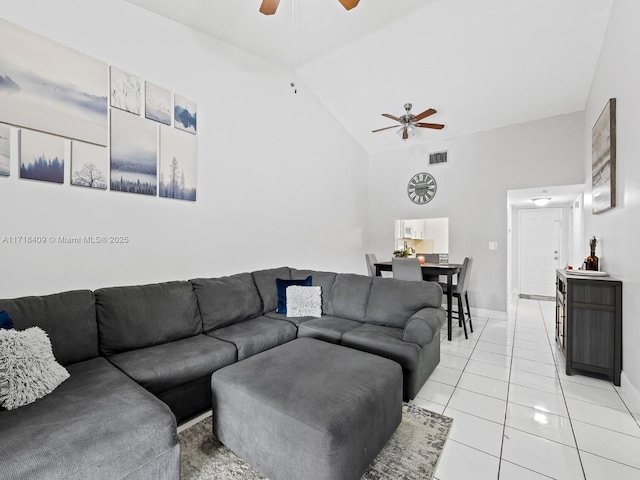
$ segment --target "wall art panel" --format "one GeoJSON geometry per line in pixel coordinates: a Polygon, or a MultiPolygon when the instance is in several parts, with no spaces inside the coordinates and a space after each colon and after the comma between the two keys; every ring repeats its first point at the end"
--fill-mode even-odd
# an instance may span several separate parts
{"type": "Polygon", "coordinates": [[[160,169],[159,196],[164,197],[195,201],[197,184],[197,137],[188,134],[179,130],[161,126],[160,135],[160,169]]]}
{"type": "Polygon", "coordinates": [[[134,114],[139,115],[141,110],[141,81],[139,77],[111,65],[110,70],[110,84],[111,106],[134,114]]]}
{"type": "Polygon", "coordinates": [[[107,64],[47,39],[0,18],[0,105],[0,122],[28,128],[101,145],[107,145],[108,130],[107,99],[108,87],[107,64]]]}
{"type": "Polygon", "coordinates": [[[10,126],[0,124],[0,176],[10,176],[10,142],[11,130],[10,126]]]}
{"type": "Polygon", "coordinates": [[[20,133],[20,178],[58,183],[64,183],[64,161],[65,139],[55,136],[31,130],[22,129],[20,133]]]}
{"type": "Polygon", "coordinates": [[[176,128],[195,134],[197,133],[197,104],[195,102],[175,93],[174,100],[174,124],[176,128]]]}
{"type": "Polygon", "coordinates": [[[109,160],[107,148],[77,141],[73,141],[71,147],[71,184],[73,185],[101,189],[106,189],[108,180],[109,160]]]}
{"type": "Polygon", "coordinates": [[[111,165],[110,186],[111,190],[150,195],[157,195],[157,157],[158,123],[114,109],[111,113],[111,142],[110,157],[111,165]]]}
{"type": "Polygon", "coordinates": [[[152,120],[168,125],[171,125],[171,91],[147,81],[145,83],[145,117],[152,120]]]}

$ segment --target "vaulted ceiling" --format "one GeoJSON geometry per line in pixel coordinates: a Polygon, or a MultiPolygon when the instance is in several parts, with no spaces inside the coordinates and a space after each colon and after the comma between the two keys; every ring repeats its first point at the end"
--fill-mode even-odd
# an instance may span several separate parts
{"type": "Polygon", "coordinates": [[[403,141],[391,130],[373,134],[371,130],[395,124],[379,114],[402,115],[404,102],[412,102],[414,114],[431,107],[439,111],[429,121],[447,124],[444,130],[419,129],[418,134],[405,142],[426,144],[465,134],[582,110],[585,106],[613,0],[361,0],[357,8],[346,11],[337,0],[282,0],[275,16],[259,14],[260,0],[127,0],[132,3],[290,69],[298,88],[311,90],[370,154],[400,147],[403,141]]]}

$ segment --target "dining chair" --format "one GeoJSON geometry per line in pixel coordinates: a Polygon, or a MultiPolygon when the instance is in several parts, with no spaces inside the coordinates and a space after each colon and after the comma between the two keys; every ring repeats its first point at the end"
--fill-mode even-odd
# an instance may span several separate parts
{"type": "MultiPolygon", "coordinates": [[[[470,331],[473,332],[472,319],[468,296],[468,288],[471,268],[473,260],[471,257],[465,257],[459,275],[458,273],[457,283],[452,286],[452,297],[457,298],[457,311],[452,313],[452,318],[455,318],[459,319],[459,325],[463,327],[465,336],[468,340],[468,335],[466,326],[466,322],[469,322],[470,331]],[[465,313],[463,305],[463,296],[467,312],[465,313]],[[453,317],[453,313],[457,313],[457,317],[453,317]]],[[[447,283],[440,283],[445,295],[447,292],[447,283]]]]}
{"type": "Polygon", "coordinates": [[[366,252],[365,257],[367,268],[368,276],[375,276],[376,272],[375,263],[377,263],[377,259],[375,254],[371,253],[367,253],[366,252]]]}
{"type": "Polygon", "coordinates": [[[393,278],[402,280],[423,281],[423,276],[419,260],[416,258],[404,258],[392,257],[392,264],[393,278]]]}

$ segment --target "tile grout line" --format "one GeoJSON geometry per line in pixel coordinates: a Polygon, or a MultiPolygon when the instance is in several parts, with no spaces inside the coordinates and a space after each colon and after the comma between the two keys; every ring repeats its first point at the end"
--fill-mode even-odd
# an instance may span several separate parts
{"type": "MultiPolygon", "coordinates": [[[[443,414],[446,409],[451,401],[451,399],[455,393],[456,388],[457,389],[461,379],[465,372],[467,366],[470,360],[471,356],[475,350],[477,343],[477,341],[476,341],[473,346],[472,351],[470,355],[465,363],[460,376],[457,380],[456,383],[456,385],[454,385],[454,389],[445,406],[445,409],[443,410],[443,414]]],[[[482,330],[483,332],[489,320],[489,318],[487,318],[487,322],[485,322],[483,327],[482,330]]],[[[482,333],[481,331],[478,335],[478,339],[479,338],[482,333]]],[[[448,341],[448,340],[449,339],[445,340],[448,341]]]]}
{"type": "Polygon", "coordinates": [[[516,303],[514,323],[511,352],[509,370],[508,386],[507,391],[507,395],[505,403],[505,410],[503,424],[503,428],[501,440],[500,455],[500,460],[498,466],[497,480],[501,479],[500,478],[500,474],[502,467],[503,456],[504,448],[504,442],[506,435],[506,426],[507,420],[509,399],[511,387],[511,379],[513,359],[513,352],[515,341],[515,337],[517,329],[518,317],[518,311],[520,306],[519,299],[516,303]]]}
{"type": "MultiPolygon", "coordinates": [[[[573,424],[573,420],[571,416],[564,391],[564,388],[560,379],[559,370],[559,365],[556,357],[554,354],[554,359],[556,374],[562,395],[562,400],[565,406],[574,441],[576,446],[575,447],[584,479],[586,480],[586,474],[579,447],[573,424]]],[[[553,353],[555,344],[555,328],[553,334],[553,344],[552,344],[547,324],[544,320],[544,316],[542,312],[542,308],[539,301],[538,306],[542,317],[549,344],[553,353]]]]}

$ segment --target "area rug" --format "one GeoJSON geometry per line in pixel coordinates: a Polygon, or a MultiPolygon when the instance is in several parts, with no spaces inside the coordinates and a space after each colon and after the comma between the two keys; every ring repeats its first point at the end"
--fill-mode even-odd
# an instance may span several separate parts
{"type": "MultiPolygon", "coordinates": [[[[403,406],[402,422],[387,444],[370,465],[362,480],[427,480],[432,479],[452,423],[452,419],[406,403],[403,406]]],[[[179,434],[181,445],[181,480],[262,480],[266,478],[228,449],[212,436],[211,417],[208,417],[179,434]]]]}

